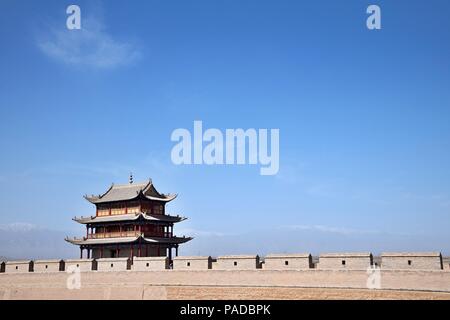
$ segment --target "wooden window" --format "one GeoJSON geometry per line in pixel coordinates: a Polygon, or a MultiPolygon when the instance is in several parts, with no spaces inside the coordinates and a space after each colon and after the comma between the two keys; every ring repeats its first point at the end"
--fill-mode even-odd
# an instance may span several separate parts
{"type": "Polygon", "coordinates": [[[131,207],[127,209],[127,213],[130,214],[136,214],[140,212],[140,208],[138,207],[131,207]]]}
{"type": "Polygon", "coordinates": [[[187,266],[189,267],[190,266],[190,262],[187,262],[187,266]]]}
{"type": "Polygon", "coordinates": [[[286,260],[285,263],[286,266],[290,263],[286,260]]]}
{"type": "Polygon", "coordinates": [[[234,266],[237,266],[237,262],[235,260],[234,262],[234,266]]]}
{"type": "Polygon", "coordinates": [[[408,265],[411,266],[412,265],[412,261],[410,260],[408,260],[408,265]]]}
{"type": "Polygon", "coordinates": [[[346,265],[346,261],[344,260],[342,260],[342,265],[345,266],[346,265]]]}
{"type": "Polygon", "coordinates": [[[125,214],[125,208],[112,208],[111,211],[111,215],[118,215],[125,214]]]}
{"type": "Polygon", "coordinates": [[[99,209],[97,212],[97,216],[105,216],[109,215],[109,209],[99,209]]]}

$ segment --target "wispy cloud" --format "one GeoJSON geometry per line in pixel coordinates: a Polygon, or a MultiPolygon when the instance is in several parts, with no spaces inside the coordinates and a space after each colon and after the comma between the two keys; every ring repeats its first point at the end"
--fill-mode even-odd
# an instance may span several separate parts
{"type": "Polygon", "coordinates": [[[37,40],[37,44],[40,50],[48,56],[64,63],[72,65],[84,66],[102,69],[112,68],[131,64],[140,58],[141,54],[136,45],[128,41],[120,41],[107,32],[103,22],[93,17],[82,17],[82,30],[69,30],[63,26],[49,28],[45,34],[40,34],[37,40]]]}
{"type": "Polygon", "coordinates": [[[181,227],[177,229],[177,233],[179,234],[183,234],[188,236],[201,237],[219,237],[230,236],[233,234],[207,230],[209,231],[189,228],[183,228],[181,227]]]}
{"type": "Polygon", "coordinates": [[[28,231],[40,229],[41,228],[37,226],[29,223],[15,222],[17,223],[4,224],[0,224],[0,231],[22,232],[28,232],[28,231]]]}
{"type": "Polygon", "coordinates": [[[346,228],[334,227],[327,226],[321,225],[291,225],[287,226],[282,226],[281,228],[289,229],[294,230],[304,230],[315,231],[345,235],[358,234],[375,234],[380,233],[379,231],[369,230],[362,230],[346,228]]]}

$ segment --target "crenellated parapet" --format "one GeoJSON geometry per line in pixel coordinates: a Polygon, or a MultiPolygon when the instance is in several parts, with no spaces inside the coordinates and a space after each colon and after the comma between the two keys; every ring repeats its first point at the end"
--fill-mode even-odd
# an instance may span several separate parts
{"type": "Polygon", "coordinates": [[[133,259],[126,257],[110,258],[51,260],[20,260],[1,262],[0,273],[51,273],[78,270],[82,272],[133,271],[159,271],[163,270],[198,271],[218,270],[225,271],[229,270],[242,271],[249,270],[272,271],[277,270],[281,271],[304,270],[335,270],[344,271],[378,269],[382,271],[396,270],[403,271],[439,271],[446,272],[450,271],[450,259],[442,257],[440,252],[406,252],[404,253],[384,253],[375,258],[371,253],[333,253],[321,254],[318,258],[318,262],[310,253],[290,254],[269,254],[264,257],[256,255],[228,255],[215,258],[208,256],[178,256],[171,260],[167,257],[133,257],[133,259]]]}

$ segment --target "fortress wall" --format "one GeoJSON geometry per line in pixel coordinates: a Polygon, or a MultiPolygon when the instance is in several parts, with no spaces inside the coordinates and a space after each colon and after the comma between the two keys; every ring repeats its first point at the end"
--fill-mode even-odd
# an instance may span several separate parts
{"type": "MultiPolygon", "coordinates": [[[[281,288],[326,288],[367,289],[368,273],[362,270],[263,270],[259,269],[238,271],[224,270],[208,270],[198,271],[170,270],[143,272],[128,271],[116,272],[104,272],[96,271],[79,273],[81,288],[72,290],[68,289],[66,284],[73,275],[65,272],[49,273],[30,273],[0,274],[0,299],[143,299],[164,299],[166,290],[173,287],[194,287],[198,288],[207,287],[223,288],[240,287],[249,292],[258,287],[281,288]]],[[[380,289],[403,290],[440,291],[450,293],[450,272],[438,271],[389,270],[380,272],[380,289]]]]}
{"type": "Polygon", "coordinates": [[[212,258],[209,256],[178,256],[173,259],[173,269],[176,270],[207,270],[212,268],[212,258]]]}
{"type": "MultiPolygon", "coordinates": [[[[310,254],[270,254],[265,257],[264,263],[260,262],[259,256],[247,255],[222,256],[215,260],[208,256],[181,256],[173,258],[173,270],[179,270],[254,270],[262,268],[266,270],[296,270],[307,269],[336,270],[366,270],[376,263],[381,266],[381,270],[450,270],[450,258],[442,258],[441,253],[385,253],[380,257],[373,258],[370,253],[333,253],[329,254],[322,254],[319,258],[319,262],[314,265],[313,260],[310,254]]],[[[136,271],[163,270],[170,268],[168,258],[164,257],[135,257],[132,263],[128,257],[120,258],[85,259],[52,260],[22,261],[12,261],[2,262],[0,272],[5,273],[46,272],[58,272],[74,267],[80,268],[81,272],[94,270],[107,271],[123,271],[131,269],[136,271]]]]}
{"type": "Polygon", "coordinates": [[[450,258],[445,258],[447,259],[443,259],[443,269],[449,271],[450,269],[450,258]]]}
{"type": "Polygon", "coordinates": [[[372,254],[370,253],[336,253],[334,254],[323,254],[319,256],[319,262],[317,266],[320,269],[332,269],[341,270],[339,269],[348,270],[365,270],[371,266],[373,261],[372,254]]]}
{"type": "Polygon", "coordinates": [[[124,271],[129,270],[131,266],[131,262],[129,258],[104,258],[100,259],[96,259],[97,263],[97,269],[98,271],[107,272],[120,271],[124,271]]]}
{"type": "Polygon", "coordinates": [[[131,267],[131,270],[136,271],[145,271],[162,270],[169,269],[169,261],[168,257],[134,257],[133,259],[133,263],[131,267]]]}
{"type": "MultiPolygon", "coordinates": [[[[142,255],[147,254],[147,252],[149,256],[158,256],[158,252],[156,247],[149,245],[147,249],[143,244],[141,248],[142,255]]],[[[121,248],[119,254],[119,258],[122,258],[131,257],[131,249],[129,248],[121,248]]],[[[99,259],[101,256],[101,250],[99,249],[93,249],[92,252],[92,258],[95,259],[99,259]]],[[[112,251],[116,252],[113,250],[104,249],[103,252],[103,258],[111,258],[112,256],[112,251]]],[[[133,250],[133,256],[138,256],[138,246],[136,245],[133,250]]],[[[160,252],[160,256],[165,257],[166,255],[166,250],[161,248],[160,252]]]]}
{"type": "Polygon", "coordinates": [[[252,270],[260,268],[260,261],[259,256],[243,255],[236,255],[232,256],[221,256],[217,258],[217,262],[213,264],[213,269],[222,270],[252,270]]]}
{"type": "Polygon", "coordinates": [[[68,259],[63,261],[65,261],[65,271],[70,270],[72,269],[70,268],[78,268],[82,272],[91,271],[95,269],[96,269],[96,264],[94,259],[68,259]]]}
{"type": "Polygon", "coordinates": [[[5,273],[27,273],[32,271],[33,269],[33,262],[29,260],[24,260],[22,261],[7,261],[5,264],[5,273]]]}
{"type": "Polygon", "coordinates": [[[34,272],[55,272],[64,271],[64,261],[62,260],[37,260],[35,261],[34,262],[34,272]]]}
{"type": "Polygon", "coordinates": [[[381,256],[381,262],[383,270],[396,269],[421,270],[441,270],[443,266],[442,256],[438,253],[383,253],[381,256]]]}
{"type": "Polygon", "coordinates": [[[311,254],[270,254],[265,257],[264,263],[262,266],[263,269],[272,270],[299,269],[306,269],[313,268],[312,258],[311,254]]]}

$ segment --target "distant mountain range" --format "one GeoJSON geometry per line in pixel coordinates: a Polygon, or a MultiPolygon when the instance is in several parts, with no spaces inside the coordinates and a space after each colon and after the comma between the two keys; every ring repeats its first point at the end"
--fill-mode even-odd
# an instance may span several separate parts
{"type": "MultiPolygon", "coordinates": [[[[376,255],[381,252],[394,251],[440,251],[445,255],[449,255],[450,247],[444,240],[438,236],[429,236],[409,234],[394,234],[372,231],[349,230],[322,226],[303,226],[299,225],[256,230],[243,233],[220,233],[209,230],[205,231],[179,228],[174,229],[176,234],[194,236],[194,240],[179,247],[179,255],[210,255],[214,256],[232,254],[257,254],[264,255],[268,253],[311,253],[315,255],[328,252],[371,252],[376,255]]],[[[22,259],[63,259],[79,257],[79,248],[64,241],[65,235],[76,235],[78,232],[65,232],[42,228],[27,224],[14,224],[10,225],[0,225],[0,257],[7,257],[11,260],[22,259]]]]}
{"type": "Polygon", "coordinates": [[[8,225],[0,225],[0,259],[16,260],[17,259],[32,259],[71,258],[78,257],[79,253],[78,248],[64,241],[66,235],[64,232],[47,229],[28,224],[10,224],[8,225]]]}

